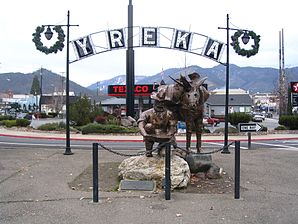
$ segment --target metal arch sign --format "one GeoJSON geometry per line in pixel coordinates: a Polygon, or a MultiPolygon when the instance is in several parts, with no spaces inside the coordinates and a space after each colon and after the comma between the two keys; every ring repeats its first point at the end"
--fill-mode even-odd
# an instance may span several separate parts
{"type": "MultiPolygon", "coordinates": [[[[152,47],[179,50],[206,57],[219,63],[224,64],[220,60],[226,45],[226,44],[201,34],[167,27],[139,27],[133,27],[133,33],[138,35],[133,35],[133,47],[152,47]]],[[[125,49],[127,46],[127,36],[128,27],[119,29],[107,30],[93,33],[75,40],[71,41],[72,46],[73,46],[76,59],[69,61],[72,63],[90,56],[118,49],[125,49]]]]}

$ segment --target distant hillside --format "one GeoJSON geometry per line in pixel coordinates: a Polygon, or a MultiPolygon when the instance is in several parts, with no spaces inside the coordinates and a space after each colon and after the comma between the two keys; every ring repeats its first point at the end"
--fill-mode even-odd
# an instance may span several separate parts
{"type": "MultiPolygon", "coordinates": [[[[125,85],[126,81],[126,75],[120,75],[111,79],[98,82],[91,85],[87,87],[88,89],[96,91],[98,90],[102,93],[106,93],[108,85],[125,85]]],[[[142,80],[147,77],[145,76],[135,76],[135,83],[137,83],[141,80],[142,80]]]]}
{"type": "MultiPolygon", "coordinates": [[[[258,92],[262,93],[269,92],[276,92],[278,87],[279,74],[279,70],[274,68],[245,67],[241,67],[234,65],[230,65],[230,73],[229,80],[230,88],[239,88],[247,90],[251,93],[255,93],[258,92]]],[[[208,89],[211,90],[218,88],[225,88],[226,76],[226,67],[222,65],[219,65],[212,68],[202,68],[198,66],[195,65],[184,68],[171,68],[163,71],[163,73],[159,73],[151,76],[136,76],[136,80],[135,83],[142,84],[153,84],[154,82],[159,83],[163,79],[167,83],[174,83],[169,77],[178,78],[181,74],[183,75],[188,74],[192,72],[198,72],[202,77],[206,77],[208,78],[206,82],[208,85],[208,89]]],[[[103,93],[107,93],[107,85],[125,84],[125,76],[121,75],[108,80],[102,81],[99,84],[100,91],[103,93]]],[[[295,67],[286,69],[286,74],[288,82],[294,81],[298,81],[298,67],[295,67]]],[[[87,88],[95,89],[95,84],[92,85],[87,88]]]]}
{"type": "MultiPolygon", "coordinates": [[[[278,69],[272,68],[246,67],[239,67],[235,65],[230,65],[230,88],[241,88],[245,90],[248,90],[252,93],[276,92],[278,87],[279,73],[278,69]]],[[[174,83],[169,77],[178,78],[181,74],[184,75],[195,71],[203,77],[207,77],[208,78],[206,82],[210,91],[217,88],[225,88],[226,72],[226,66],[220,65],[210,68],[204,68],[194,65],[184,68],[170,68],[163,71],[163,73],[158,73],[151,76],[139,76],[135,75],[135,84],[153,84],[154,82],[159,83],[162,79],[167,83],[174,83]]],[[[12,90],[14,94],[29,94],[31,89],[32,81],[35,75],[40,75],[40,70],[34,71],[36,72],[26,74],[22,73],[6,73],[0,74],[0,92],[7,92],[8,90],[12,90]]],[[[107,85],[125,85],[126,81],[126,75],[120,75],[113,78],[95,83],[86,88],[74,82],[70,81],[70,91],[74,91],[78,95],[96,96],[99,89],[101,95],[107,93],[107,85]]],[[[64,77],[45,69],[42,70],[43,84],[42,89],[44,94],[47,93],[51,93],[54,91],[61,91],[63,86],[65,87],[64,77]]],[[[298,67],[295,67],[286,69],[286,74],[288,82],[294,81],[298,81],[298,67]]]]}
{"type": "MultiPolygon", "coordinates": [[[[36,72],[26,74],[22,73],[6,73],[0,74],[0,92],[6,92],[9,90],[13,91],[14,94],[29,94],[31,89],[33,79],[35,75],[40,76],[40,70],[34,71],[36,72]]],[[[42,69],[42,90],[43,94],[52,93],[55,91],[61,91],[63,88],[65,91],[65,77],[62,76],[45,69],[42,69]]],[[[81,86],[74,82],[70,81],[69,84],[70,92],[75,92],[76,95],[80,95],[79,94],[91,96],[96,94],[95,92],[87,88],[81,86]]]]}

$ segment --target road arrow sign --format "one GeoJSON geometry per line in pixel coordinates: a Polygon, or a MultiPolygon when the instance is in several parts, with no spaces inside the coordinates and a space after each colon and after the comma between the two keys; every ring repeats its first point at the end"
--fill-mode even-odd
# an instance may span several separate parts
{"type": "Polygon", "coordinates": [[[262,126],[257,123],[239,123],[239,131],[242,132],[256,132],[262,129],[262,126]]]}

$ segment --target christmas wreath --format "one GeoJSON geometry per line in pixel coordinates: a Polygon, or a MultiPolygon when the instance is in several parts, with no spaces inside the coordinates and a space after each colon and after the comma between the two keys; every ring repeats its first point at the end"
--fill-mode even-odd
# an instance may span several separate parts
{"type": "Polygon", "coordinates": [[[257,54],[259,49],[260,35],[255,35],[257,34],[252,31],[245,31],[239,30],[231,37],[232,39],[232,43],[230,44],[234,47],[233,48],[238,55],[249,57],[257,54]],[[252,49],[247,50],[243,48],[240,48],[239,43],[239,37],[240,37],[245,34],[243,33],[246,32],[248,33],[246,34],[254,40],[254,45],[252,45],[252,49]]]}
{"type": "Polygon", "coordinates": [[[36,29],[35,33],[31,34],[33,35],[33,37],[32,41],[34,42],[37,49],[38,50],[46,54],[55,53],[59,52],[58,51],[58,50],[62,51],[64,47],[64,45],[65,35],[63,29],[60,27],[62,26],[56,26],[52,29],[57,32],[58,36],[57,41],[50,47],[49,48],[43,45],[43,44],[41,41],[41,33],[43,33],[45,28],[43,27],[45,26],[38,26],[36,29]]]}

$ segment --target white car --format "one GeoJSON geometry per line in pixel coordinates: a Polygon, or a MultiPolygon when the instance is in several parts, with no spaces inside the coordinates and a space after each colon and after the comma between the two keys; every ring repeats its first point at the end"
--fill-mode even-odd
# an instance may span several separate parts
{"type": "Polygon", "coordinates": [[[253,114],[252,121],[258,122],[262,122],[265,118],[263,115],[259,114],[255,114],[254,116],[253,114]]]}

